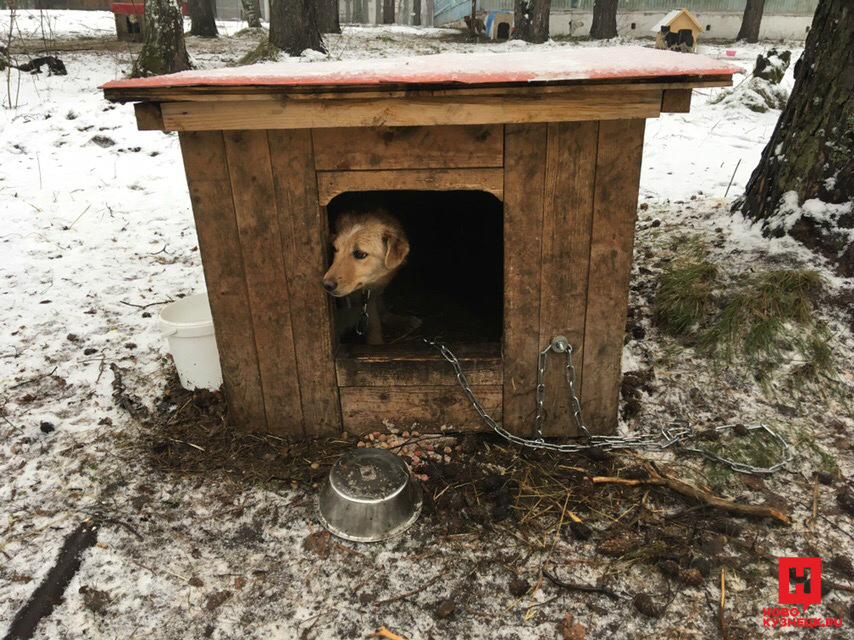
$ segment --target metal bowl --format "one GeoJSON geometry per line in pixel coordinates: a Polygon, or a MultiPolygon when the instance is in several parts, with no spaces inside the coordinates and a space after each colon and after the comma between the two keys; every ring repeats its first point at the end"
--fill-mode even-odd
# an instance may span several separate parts
{"type": "Polygon", "coordinates": [[[420,514],[422,506],[422,492],[417,480],[411,476],[409,469],[402,459],[386,450],[365,448],[352,451],[342,456],[334,465],[317,498],[318,516],[323,526],[333,534],[344,539],[361,542],[372,542],[385,540],[401,533],[415,522],[420,514]]]}

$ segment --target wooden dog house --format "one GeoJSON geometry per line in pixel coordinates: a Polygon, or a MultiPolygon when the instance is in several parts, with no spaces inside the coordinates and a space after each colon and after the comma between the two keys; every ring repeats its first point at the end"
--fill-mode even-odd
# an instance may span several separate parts
{"type": "MultiPolygon", "coordinates": [[[[472,190],[492,193],[503,202],[503,335],[499,343],[451,345],[484,407],[511,432],[529,435],[533,430],[538,353],[559,333],[571,340],[586,423],[593,433],[609,433],[616,427],[624,334],[645,121],[664,112],[688,112],[692,88],[729,86],[736,67],[704,58],[637,47],[495,54],[444,54],[412,58],[308,63],[292,62],[110,82],[103,87],[107,100],[134,101],[139,129],[179,132],[232,421],[237,427],[287,434],[318,435],[381,429],[387,420],[405,429],[417,421],[423,431],[485,429],[457,383],[449,364],[426,346],[339,346],[331,328],[333,308],[320,283],[329,259],[327,205],[341,193],[380,190],[472,190]]],[[[562,364],[554,360],[548,374],[546,435],[574,435],[562,364]]]]}

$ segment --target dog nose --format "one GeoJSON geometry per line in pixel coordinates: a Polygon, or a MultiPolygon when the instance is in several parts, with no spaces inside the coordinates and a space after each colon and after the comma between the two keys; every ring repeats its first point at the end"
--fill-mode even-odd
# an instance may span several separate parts
{"type": "Polygon", "coordinates": [[[323,286],[326,291],[331,292],[337,288],[337,281],[331,279],[327,279],[323,281],[323,286]]]}

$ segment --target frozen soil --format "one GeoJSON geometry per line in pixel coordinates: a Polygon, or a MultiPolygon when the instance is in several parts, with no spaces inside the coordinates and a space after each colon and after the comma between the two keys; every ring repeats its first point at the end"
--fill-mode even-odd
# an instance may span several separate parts
{"type": "MultiPolygon", "coordinates": [[[[763,478],[745,476],[690,456],[671,453],[557,456],[521,450],[489,436],[423,438],[415,425],[390,425],[396,433],[363,437],[363,446],[396,447],[415,467],[425,488],[425,514],[403,537],[373,545],[342,542],[323,533],[314,514],[314,490],[338,455],[358,444],[354,436],[302,443],[230,432],[219,394],[185,392],[178,387],[155,320],[161,303],[205,288],[176,136],[136,131],[131,109],[105,103],[95,87],[128,71],[133,50],[110,45],[110,13],[51,12],[51,32],[70,74],[63,77],[11,75],[0,112],[0,276],[0,637],[51,569],[67,536],[89,518],[98,528],[97,543],[84,552],[61,602],[37,627],[35,638],[363,638],[384,626],[408,640],[427,638],[688,638],[723,638],[719,615],[721,569],[726,569],[725,631],[732,637],[762,637],[762,609],[777,606],[777,557],[822,556],[824,595],[809,615],[842,620],[842,628],[810,631],[831,638],[849,638],[852,612],[852,443],[852,282],[835,277],[820,258],[788,238],[768,239],[728,208],[742,189],[780,112],[755,113],[739,103],[711,105],[715,91],[696,92],[692,114],[667,114],[648,123],[625,349],[621,433],[653,434],[668,421],[687,418],[700,432],[730,422],[765,422],[793,443],[795,458],[785,470],[763,478]],[[711,361],[660,331],[652,321],[657,277],[693,242],[704,242],[710,259],[733,278],[780,266],[816,269],[826,278],[816,313],[831,328],[838,376],[799,393],[790,390],[784,370],[771,386],[761,385],[748,367],[711,361]],[[595,476],[645,479],[650,464],[663,473],[706,487],[734,501],[773,506],[788,513],[792,526],[706,509],[661,487],[592,484],[595,476]],[[615,595],[567,590],[543,575],[543,569],[563,582],[606,588],[615,595]]],[[[445,29],[349,28],[329,41],[331,57],[364,57],[451,50],[505,50],[518,44],[472,43],[445,29]]],[[[238,24],[223,23],[224,39],[188,42],[198,65],[214,67],[235,61],[256,43],[238,24]]],[[[761,46],[739,47],[736,59],[749,69],[761,46]]],[[[22,28],[24,44],[35,51],[39,32],[22,28]]],[[[723,443],[738,453],[742,438],[730,433],[723,443]]],[[[723,47],[708,46],[703,53],[724,58],[723,47]]],[[[590,45],[564,41],[546,47],[590,45]]]]}

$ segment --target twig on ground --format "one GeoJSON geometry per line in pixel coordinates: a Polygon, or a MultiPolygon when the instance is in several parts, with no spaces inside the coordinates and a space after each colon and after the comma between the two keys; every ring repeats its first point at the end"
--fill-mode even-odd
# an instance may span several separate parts
{"type": "Polygon", "coordinates": [[[436,576],[421,586],[413,590],[397,596],[387,599],[374,601],[372,606],[378,606],[406,599],[428,588],[434,584],[445,575],[448,566],[444,566],[440,573],[436,576]]]}
{"type": "Polygon", "coordinates": [[[601,594],[615,600],[619,600],[620,596],[608,588],[591,585],[586,585],[564,582],[552,574],[547,570],[543,568],[542,574],[548,579],[557,586],[558,586],[571,591],[577,591],[595,593],[601,594]]]}
{"type": "Polygon", "coordinates": [[[812,531],[818,515],[819,480],[817,474],[815,474],[814,479],[813,492],[812,513],[811,517],[807,519],[807,530],[812,531]]]}
{"type": "Polygon", "coordinates": [[[9,389],[15,389],[38,381],[44,378],[51,376],[57,370],[58,366],[55,366],[49,373],[43,374],[27,380],[21,382],[11,386],[9,389]]]}
{"type": "Polygon", "coordinates": [[[381,626],[381,628],[376,632],[365,637],[368,638],[375,638],[380,637],[385,638],[389,640],[404,640],[406,639],[388,630],[385,626],[381,626]]]}
{"type": "Polygon", "coordinates": [[[119,301],[119,303],[128,306],[144,310],[149,307],[164,304],[168,304],[174,301],[170,299],[165,301],[154,302],[144,305],[135,304],[124,301],[119,301]]]}
{"type": "Polygon", "coordinates": [[[720,596],[718,616],[718,620],[722,636],[726,640],[728,637],[728,633],[724,613],[726,592],[725,581],[725,567],[721,567],[720,596]]]}
{"type": "Polygon", "coordinates": [[[594,484],[612,483],[629,486],[652,485],[664,486],[685,496],[730,512],[742,515],[772,518],[786,525],[792,524],[789,517],[783,512],[775,508],[762,505],[753,505],[736,503],[717,496],[691,484],[658,473],[649,467],[650,478],[644,479],[629,479],[617,477],[609,477],[597,476],[592,479],[594,484]]]}

